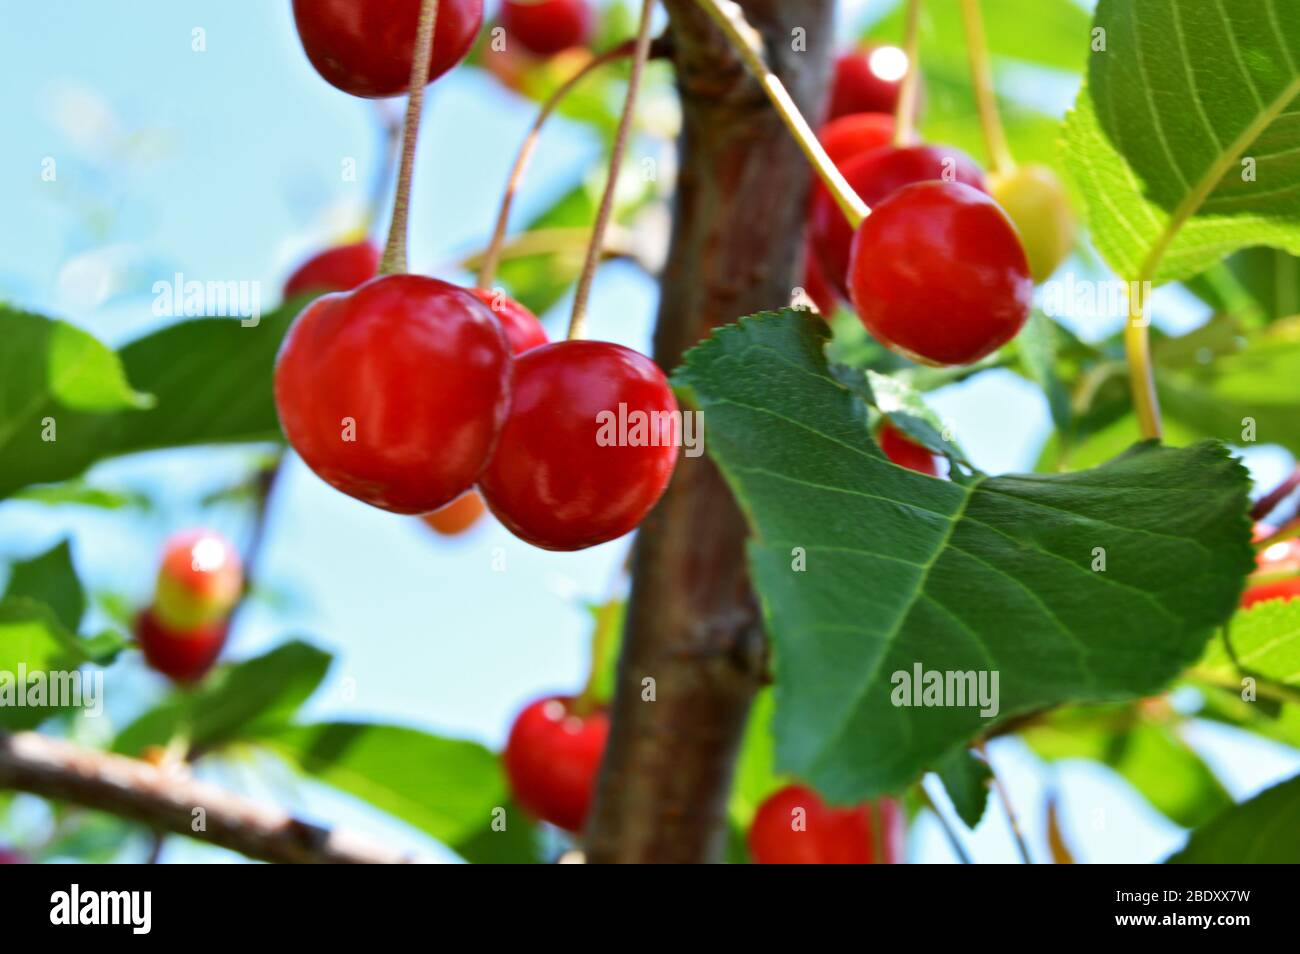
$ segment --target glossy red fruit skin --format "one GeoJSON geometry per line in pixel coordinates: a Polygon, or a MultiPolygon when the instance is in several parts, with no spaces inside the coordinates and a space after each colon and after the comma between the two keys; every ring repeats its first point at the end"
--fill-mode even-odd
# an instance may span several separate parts
{"type": "Polygon", "coordinates": [[[229,615],[242,594],[243,586],[242,563],[235,547],[223,536],[211,530],[193,529],[176,534],[166,541],[157,580],[154,601],[154,613],[161,624],[177,631],[188,630],[215,622],[229,615]]]}
{"type": "MultiPolygon", "coordinates": [[[[854,190],[872,208],[898,189],[917,182],[942,179],[946,176],[982,191],[987,191],[983,173],[970,157],[954,147],[928,145],[899,148],[888,146],[858,154],[843,164],[841,171],[854,190]]],[[[828,284],[843,299],[848,300],[847,271],[854,232],[828,192],[820,188],[814,190],[809,219],[809,236],[828,284]]]]}
{"type": "MultiPolygon", "coordinates": [[[[293,11],[298,33],[306,55],[319,74],[333,86],[353,95],[366,98],[387,97],[407,92],[421,0],[293,0],[293,11]]],[[[483,0],[440,0],[436,17],[429,78],[430,82],[449,70],[466,56],[483,21],[483,0]]]]}
{"type": "Polygon", "coordinates": [[[477,523],[485,511],[486,507],[480,494],[472,489],[454,501],[435,511],[423,515],[420,519],[428,526],[443,536],[456,536],[465,532],[477,523]]]}
{"type": "Polygon", "coordinates": [[[581,832],[589,810],[609,728],[608,715],[600,709],[580,716],[571,713],[572,700],[567,697],[547,697],[529,704],[517,717],[511,729],[503,757],[505,771],[514,797],[524,809],[534,816],[571,832],[581,832]]]}
{"type": "Polygon", "coordinates": [[[865,112],[843,115],[831,120],[822,127],[818,134],[818,138],[831,160],[837,167],[841,167],[849,160],[856,156],[891,144],[894,136],[895,122],[892,114],[877,112],[865,112]]]}
{"type": "Polygon", "coordinates": [[[591,8],[587,0],[503,0],[500,13],[501,23],[508,35],[530,52],[539,56],[549,56],[568,48],[587,44],[591,31],[591,8]]]}
{"type": "Polygon", "coordinates": [[[528,350],[548,343],[548,336],[535,314],[519,302],[503,293],[488,289],[471,288],[467,289],[488,306],[500,322],[513,354],[517,356],[528,350]]]}
{"type": "MultiPolygon", "coordinates": [[[[835,61],[832,82],[832,90],[826,118],[830,120],[852,113],[872,112],[894,114],[903,79],[885,79],[876,72],[871,63],[871,54],[881,47],[873,46],[840,55],[835,61]]],[[[918,106],[921,97],[918,89],[918,106]]]]}
{"type": "Polygon", "coordinates": [[[302,294],[348,291],[375,277],[381,257],[380,249],[373,243],[368,240],[340,246],[317,253],[298,266],[285,283],[283,297],[287,299],[302,294]]]}
{"type": "Polygon", "coordinates": [[[805,293],[823,317],[830,318],[836,310],[838,301],[834,292],[826,281],[811,245],[807,244],[805,250],[804,278],[803,285],[805,293]]]}
{"type": "Polygon", "coordinates": [[[145,610],[136,619],[136,636],[146,661],[150,667],[177,682],[185,684],[196,682],[209,671],[219,655],[228,636],[229,622],[226,618],[189,630],[177,630],[168,627],[159,620],[152,610],[145,610]]]}
{"type": "Polygon", "coordinates": [[[860,227],[852,245],[849,274],[852,303],[867,330],[883,344],[916,361],[939,366],[969,364],[993,352],[1016,336],[1029,315],[1033,285],[1016,230],[1000,207],[984,193],[958,182],[923,182],[904,187],[876,205],[860,227]]]}
{"type": "Polygon", "coordinates": [[[655,504],[668,484],[677,459],[677,403],[663,374],[652,360],[619,344],[572,339],[535,348],[516,359],[511,408],[496,449],[479,485],[489,508],[513,534],[536,546],[556,550],[578,550],[620,537],[635,528],[655,504]],[[637,436],[630,425],[627,436],[639,443],[602,444],[602,415],[618,415],[625,404],[629,425],[635,424],[632,412],[639,411],[658,425],[637,436]]]}
{"type": "Polygon", "coordinates": [[[398,513],[419,514],[440,508],[471,488],[487,461],[510,404],[510,360],[508,343],[498,321],[483,303],[463,288],[423,276],[395,275],[373,279],[351,292],[322,296],[307,306],[294,321],[281,346],[275,368],[275,397],[282,428],[292,446],[314,472],[340,491],[375,506],[398,513]],[[345,419],[356,422],[346,433],[354,440],[345,440],[345,419]]]}
{"type": "Polygon", "coordinates": [[[888,423],[881,427],[877,437],[878,443],[888,459],[899,466],[930,476],[937,476],[937,469],[935,457],[928,449],[912,440],[888,423]]]}
{"type": "Polygon", "coordinates": [[[814,790],[800,785],[789,785],[770,795],[756,812],[747,837],[751,857],[758,864],[850,864],[899,863],[903,853],[903,816],[897,802],[884,798],[873,805],[839,808],[828,806],[814,790]],[[794,811],[801,808],[804,812],[804,830],[794,830],[794,811]],[[884,827],[878,840],[876,825],[884,827]]]}
{"type": "Polygon", "coordinates": [[[1241,599],[1241,608],[1249,608],[1258,603],[1270,600],[1288,600],[1300,598],[1300,576],[1288,579],[1278,580],[1253,586],[1246,590],[1241,599]]]}

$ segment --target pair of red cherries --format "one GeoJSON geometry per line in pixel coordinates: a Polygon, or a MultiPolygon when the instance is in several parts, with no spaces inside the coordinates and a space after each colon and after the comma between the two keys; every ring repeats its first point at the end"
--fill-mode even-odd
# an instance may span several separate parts
{"type": "Polygon", "coordinates": [[[653,360],[615,343],[579,340],[550,343],[534,314],[502,293],[472,290],[420,275],[371,277],[378,253],[366,242],[327,251],[304,264],[286,283],[287,294],[345,288],[314,300],[295,320],[282,344],[275,371],[275,399],[285,435],[307,465],[334,488],[382,509],[405,514],[429,513],[450,504],[477,484],[489,508],[517,537],[552,550],[577,550],[620,537],[636,527],[662,494],[675,467],[677,403],[665,377],[653,360]],[[601,421],[639,416],[651,426],[646,433],[611,434],[601,421]]]}

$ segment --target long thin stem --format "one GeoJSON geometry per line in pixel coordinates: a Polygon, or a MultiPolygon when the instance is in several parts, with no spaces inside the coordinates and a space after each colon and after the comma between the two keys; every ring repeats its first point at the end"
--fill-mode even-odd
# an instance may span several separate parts
{"type": "Polygon", "coordinates": [[[1128,284],[1128,315],[1124,332],[1125,348],[1131,388],[1142,437],[1159,439],[1162,435],[1161,417],[1155,383],[1148,331],[1149,321],[1149,297],[1146,282],[1140,281],[1128,284]]]}
{"type": "Polygon", "coordinates": [[[422,0],[413,55],[407,106],[403,129],[401,153],[394,207],[388,238],[379,267],[381,275],[407,272],[407,241],[409,208],[412,176],[425,87],[427,83],[439,0],[422,0]]]}
{"type": "Polygon", "coordinates": [[[995,173],[1006,175],[1013,171],[1015,167],[997,105],[985,32],[978,0],[961,0],[963,21],[965,29],[972,84],[981,126],[990,162],[995,173]]]}
{"type": "Polygon", "coordinates": [[[655,0],[643,0],[635,43],[634,54],[623,107],[611,153],[606,183],[597,214],[582,271],[578,281],[568,331],[568,339],[584,337],[586,310],[595,273],[601,259],[605,232],[611,218],[619,173],[630,132],[638,93],[651,42],[650,25],[655,0]]]}
{"type": "Polygon", "coordinates": [[[542,105],[517,154],[509,176],[496,221],[492,237],[483,257],[478,277],[477,287],[483,290],[490,289],[501,258],[501,250],[505,241],[509,217],[514,200],[536,148],[543,126],[567,95],[588,75],[599,67],[632,54],[635,49],[635,40],[630,40],[595,57],[559,86],[542,105]]]}
{"type": "Polygon", "coordinates": [[[972,864],[971,859],[951,823],[935,803],[922,782],[916,786],[923,803],[935,817],[945,834],[954,853],[962,864],[972,864]]]}
{"type": "Polygon", "coordinates": [[[1032,864],[1031,858],[1018,817],[1013,807],[1008,794],[999,776],[993,768],[985,743],[981,742],[976,747],[989,766],[992,773],[992,784],[1007,816],[1014,840],[1023,863],[1032,864]]]}
{"type": "Polygon", "coordinates": [[[906,61],[906,68],[896,105],[894,144],[900,147],[910,145],[914,137],[917,95],[919,84],[919,36],[921,0],[908,0],[905,25],[904,50],[906,61]]]}
{"type": "Polygon", "coordinates": [[[1277,506],[1300,486],[1300,465],[1297,465],[1287,479],[1257,501],[1253,506],[1250,513],[1251,519],[1257,521],[1262,520],[1268,516],[1277,506]]]}
{"type": "Polygon", "coordinates": [[[742,16],[739,8],[728,0],[696,0],[701,7],[723,32],[753,77],[760,85],[818,176],[854,230],[871,210],[854,191],[827,154],[782,82],[769,70],[760,53],[760,40],[742,16]]]}

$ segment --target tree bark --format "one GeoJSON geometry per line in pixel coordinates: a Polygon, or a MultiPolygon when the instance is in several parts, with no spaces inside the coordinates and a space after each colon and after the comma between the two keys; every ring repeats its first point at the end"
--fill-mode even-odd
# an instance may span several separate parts
{"type": "MultiPolygon", "coordinates": [[[[634,550],[633,577],[609,741],[587,834],[588,862],[698,863],[721,860],[726,834],[726,810],[735,759],[752,699],[765,678],[767,650],[758,607],[747,577],[745,521],[716,467],[707,457],[682,457],[665,497],[641,527],[634,550]],[[653,700],[649,700],[646,679],[653,679],[653,700]]],[[[787,306],[800,279],[801,248],[810,174],[806,162],[757,84],[749,77],[723,37],[692,0],[666,0],[683,113],[673,230],[655,333],[655,358],[666,371],[678,365],[684,352],[719,326],[754,312],[787,306]]],[[[806,115],[815,118],[829,67],[832,0],[744,0],[745,17],[763,34],[769,63],[806,115]]]]}

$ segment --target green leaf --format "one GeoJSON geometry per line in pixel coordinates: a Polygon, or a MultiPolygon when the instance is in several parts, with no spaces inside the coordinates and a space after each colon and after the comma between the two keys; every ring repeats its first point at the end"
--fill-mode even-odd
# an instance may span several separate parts
{"type": "Polygon", "coordinates": [[[1042,388],[1046,397],[1054,426],[1061,432],[1066,432],[1071,425],[1072,411],[1069,394],[1057,370],[1058,326],[1041,311],[1035,310],[1017,337],[1016,346],[1030,378],[1042,388]]]}
{"type": "MultiPolygon", "coordinates": [[[[120,641],[107,634],[95,641],[81,640],[62,623],[52,608],[27,596],[6,596],[0,602],[0,691],[17,692],[19,675],[25,671],[31,686],[31,676],[43,673],[72,674],[87,662],[102,662],[112,657],[120,647],[120,641]]],[[[63,707],[47,705],[10,705],[0,705],[0,726],[11,729],[32,728],[63,707]]]]}
{"type": "Polygon", "coordinates": [[[1196,670],[1198,674],[1231,682],[1243,675],[1261,677],[1280,685],[1300,688],[1300,600],[1269,600],[1237,612],[1224,632],[1223,638],[1212,641],[1196,670]]]}
{"type": "Polygon", "coordinates": [[[772,725],[775,706],[774,693],[769,689],[764,689],[754,699],[736,763],[734,780],[728,808],[731,824],[742,832],[747,831],[755,813],[767,797],[790,781],[777,771],[772,725]]]}
{"type": "Polygon", "coordinates": [[[359,798],[407,822],[448,845],[463,844],[491,821],[493,809],[506,806],[508,800],[497,757],[483,746],[471,742],[444,738],[413,729],[391,725],[340,722],[288,727],[263,734],[260,741],[309,776],[359,798]]]}
{"type": "Polygon", "coordinates": [[[1265,247],[1252,247],[1236,252],[1217,267],[1190,281],[1187,287],[1218,311],[1245,315],[1254,310],[1265,320],[1274,320],[1300,314],[1300,259],[1281,250],[1265,247]]]}
{"type": "Polygon", "coordinates": [[[1204,443],[1181,451],[1146,444],[1095,470],[1069,475],[978,477],[962,487],[889,464],[867,433],[860,404],[829,376],[822,350],[824,328],[794,311],[746,318],[693,349],[673,380],[705,414],[709,447],[751,523],[750,568],[775,645],[778,766],[810,782],[831,800],[847,802],[899,790],[969,738],[1016,714],[1066,702],[1123,699],[1159,690],[1199,656],[1212,629],[1231,614],[1253,561],[1246,514],[1248,475],[1220,444],[1204,443]],[[1000,697],[997,716],[983,719],[979,706],[899,707],[890,702],[895,677],[923,664],[925,671],[998,673],[1000,697]],[[1105,549],[1105,571],[1093,571],[1099,548],[1105,549]]]}
{"type": "Polygon", "coordinates": [[[110,510],[118,510],[129,506],[146,507],[149,502],[145,495],[118,491],[92,486],[79,479],[58,483],[35,485],[24,488],[12,496],[17,499],[53,506],[69,505],[84,506],[110,510]]]}
{"type": "Polygon", "coordinates": [[[494,829],[491,821],[451,846],[466,862],[473,864],[536,864],[540,859],[539,833],[536,825],[524,811],[510,801],[503,806],[505,826],[504,830],[494,829]]]}
{"type": "Polygon", "coordinates": [[[1093,27],[1103,31],[1107,48],[1091,55],[1087,83],[1066,123],[1065,154],[1086,197],[1093,238],[1106,261],[1123,278],[1161,283],[1195,276],[1240,247],[1263,244],[1300,253],[1300,153],[1294,148],[1300,116],[1300,19],[1274,0],[1245,3],[1176,3],[1165,0],[1099,0],[1093,27]],[[1243,159],[1255,162],[1255,181],[1246,181],[1243,159]]]}
{"type": "MultiPolygon", "coordinates": [[[[26,486],[74,478],[99,459],[139,451],[195,444],[280,440],[280,433],[272,395],[273,364],[280,340],[302,302],[295,302],[261,318],[257,325],[246,327],[232,318],[203,318],[175,324],[124,346],[119,355],[128,380],[155,396],[154,406],[147,410],[77,409],[51,406],[48,401],[28,409],[15,406],[18,379],[32,379],[31,369],[10,368],[18,377],[1,379],[4,397],[0,402],[0,499],[26,486]],[[56,419],[56,440],[42,440],[40,419],[47,414],[56,419]]],[[[44,326],[47,336],[57,323],[34,315],[22,315],[18,326],[27,335],[44,326]]],[[[0,309],[0,320],[8,327],[15,313],[0,309]]]]}
{"type": "Polygon", "coordinates": [[[1173,864],[1300,864],[1300,775],[1266,790],[1248,801],[1225,810],[1213,820],[1193,833],[1185,847],[1167,860],[1173,864]]]}
{"type": "Polygon", "coordinates": [[[333,659],[330,654],[296,639],[279,646],[265,654],[218,670],[193,691],[177,691],[158,707],[144,714],[122,731],[114,741],[114,751],[136,756],[149,746],[167,746],[176,736],[184,736],[194,749],[211,749],[233,742],[259,738],[262,733],[286,726],[323,680],[333,659]]]}
{"type": "Polygon", "coordinates": [[[74,634],[79,627],[85,608],[85,596],[73,565],[69,543],[64,541],[33,559],[15,563],[4,595],[8,597],[26,597],[48,605],[66,630],[74,634]]]}
{"type": "Polygon", "coordinates": [[[950,798],[959,817],[967,827],[973,829],[978,826],[986,808],[993,777],[991,769],[985,761],[969,750],[958,749],[937,764],[935,770],[950,798]]]}
{"type": "Polygon", "coordinates": [[[1176,725],[1145,718],[1137,708],[1130,705],[1063,709],[1039,719],[1020,733],[1024,741],[1041,757],[1049,761],[1076,759],[1096,761],[1109,767],[1131,784],[1153,807],[1181,826],[1195,828],[1232,803],[1227,791],[1197,753],[1182,738],[1176,725]]]}

